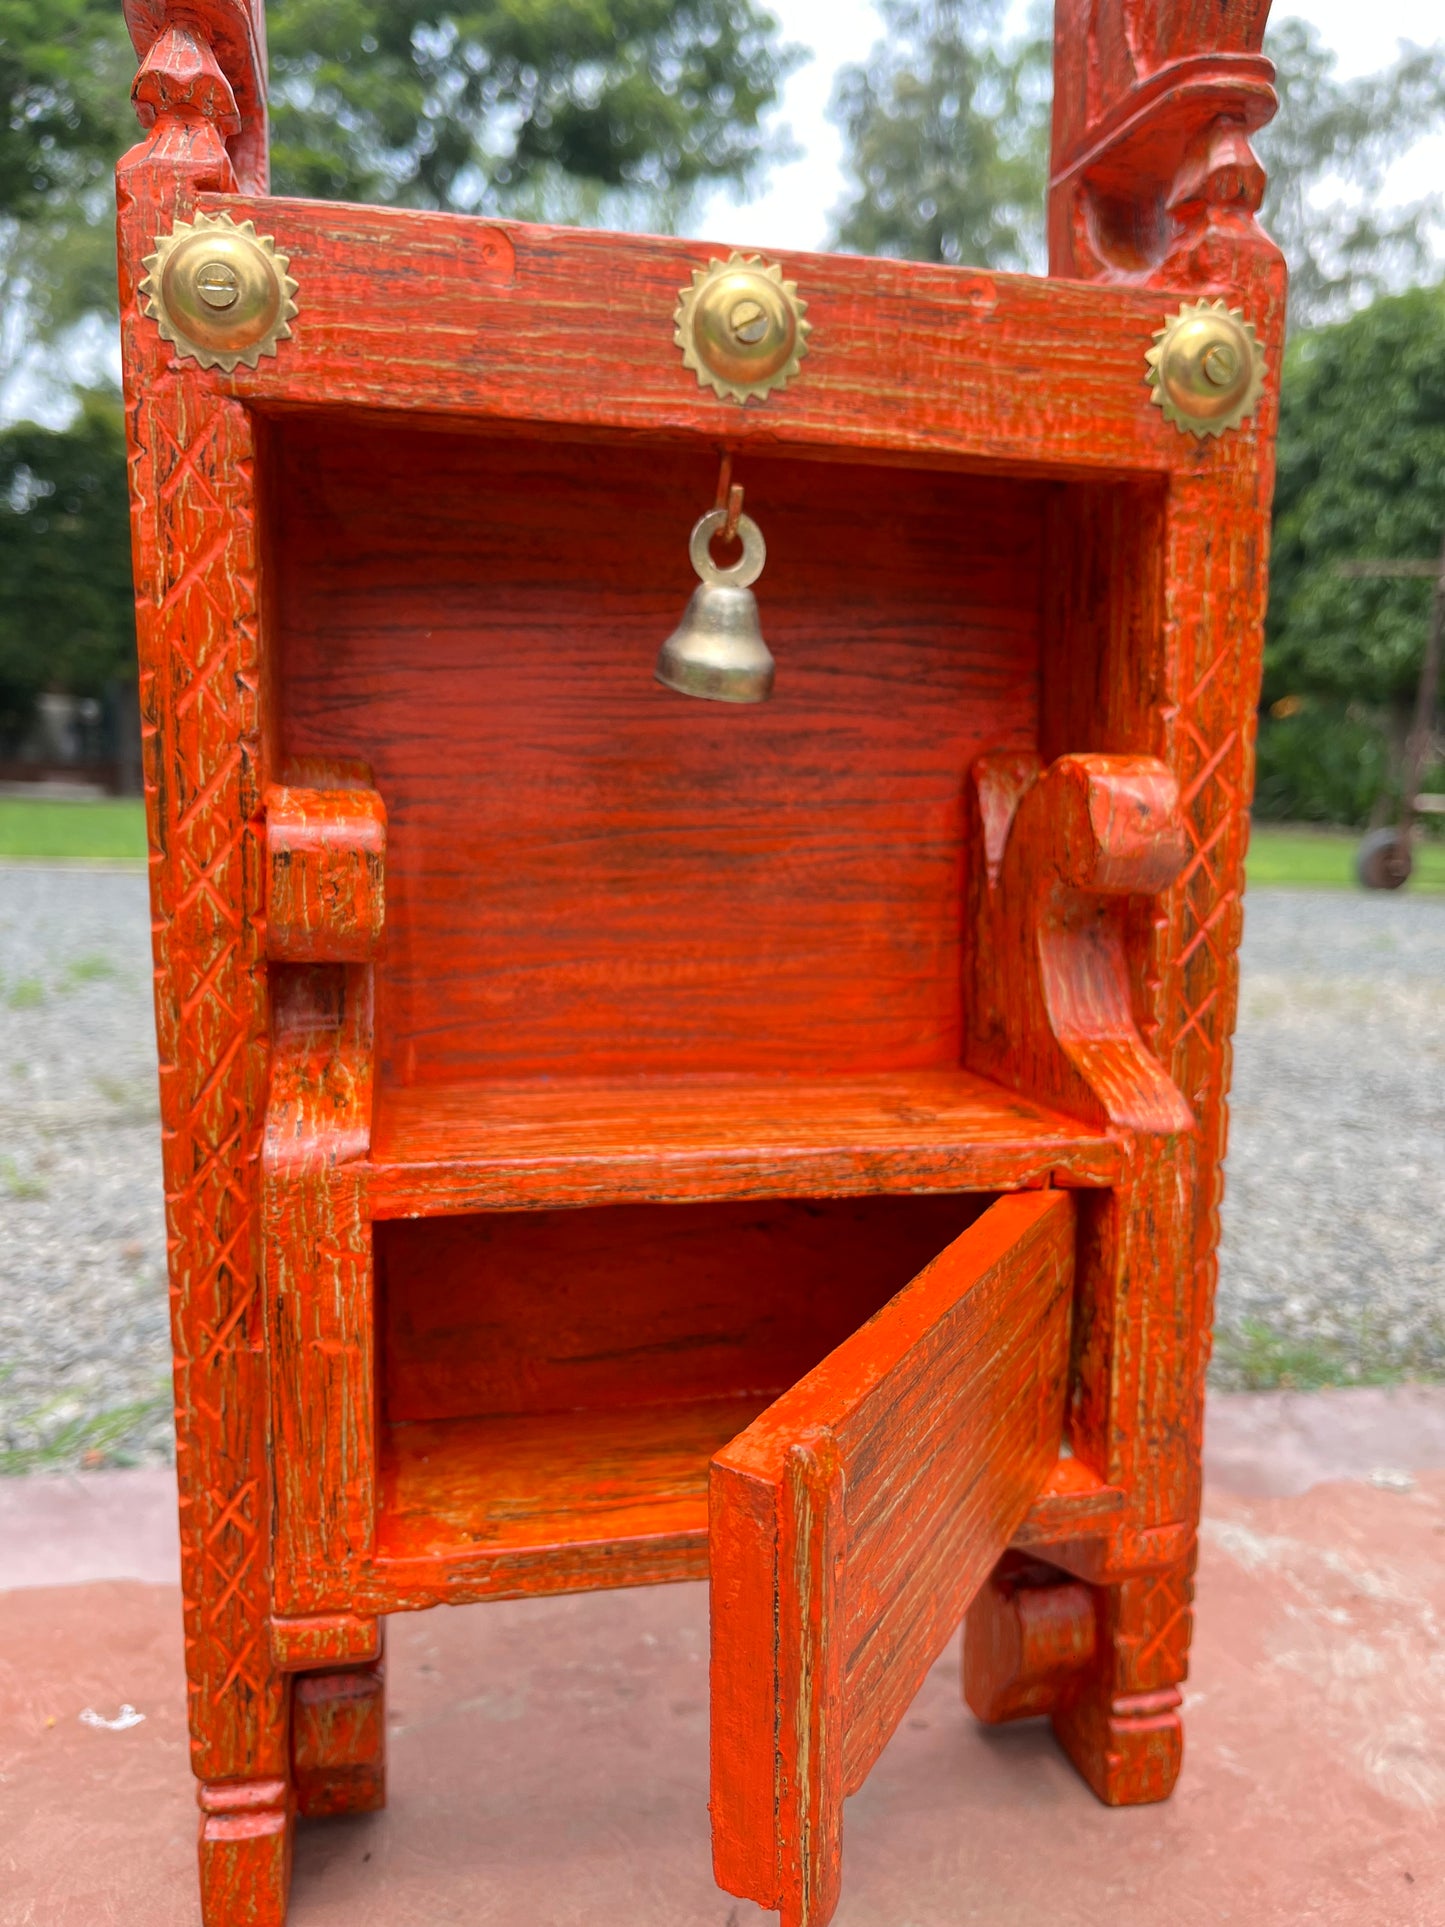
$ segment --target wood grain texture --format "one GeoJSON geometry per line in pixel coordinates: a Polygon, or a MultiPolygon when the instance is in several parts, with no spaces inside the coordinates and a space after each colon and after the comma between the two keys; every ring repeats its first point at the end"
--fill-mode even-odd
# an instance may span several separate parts
{"type": "Polygon", "coordinates": [[[836,1900],[843,1795],[861,1783],[974,1594],[1019,1525],[1057,1456],[1063,1421],[1073,1263],[1072,1195],[1048,1190],[1000,1200],[870,1321],[716,1456],[712,1477],[713,1583],[713,1813],[715,1870],[722,1886],[780,1910],[788,1927],[824,1927],[836,1900]]]}
{"type": "Polygon", "coordinates": [[[683,699],[652,681],[652,661],[693,587],[686,536],[715,489],[716,454],[567,447],[290,423],[273,445],[282,721],[288,756],[366,756],[388,811],[388,945],[378,968],[379,1073],[386,1087],[503,1078],[748,1072],[809,1077],[959,1064],[962,972],[962,772],[980,750],[1029,741],[1036,715],[1043,491],[922,473],[893,475],[883,497],[868,471],[758,459],[736,470],[770,547],[759,607],[781,669],[774,700],[753,710],[683,699]]]}
{"type": "Polygon", "coordinates": [[[1056,1571],[1011,1553],[999,1565],[971,1607],[967,1623],[962,1662],[964,1696],[976,1716],[990,1725],[1054,1712],[1061,1707],[1096,1654],[1098,1642],[1097,1605],[1090,1587],[1063,1579],[1056,1571]]]}
{"type": "Polygon", "coordinates": [[[380,945],[385,919],[386,810],[381,797],[366,789],[315,789],[275,785],[266,791],[266,931],[268,956],[281,962],[368,962],[380,945]]]}
{"type": "Polygon", "coordinates": [[[1000,1084],[961,1071],[922,1071],[808,1082],[761,1078],[474,1084],[386,1090],[379,1105],[371,1156],[369,1200],[375,1218],[552,1206],[779,1196],[1012,1190],[1052,1181],[1104,1185],[1121,1175],[1126,1151],[1118,1135],[1047,1110],[1000,1084]]]}
{"type": "Polygon", "coordinates": [[[612,447],[625,437],[840,454],[846,459],[937,461],[1055,474],[1166,473],[1195,460],[1148,402],[1143,357],[1159,324],[1157,299],[1142,294],[952,267],[789,252],[775,257],[808,302],[809,352],[801,374],[762,404],[721,401],[686,369],[672,339],[677,298],[695,270],[729,251],[704,242],[483,222],[473,217],[226,195],[207,199],[206,211],[254,221],[289,258],[300,310],[279,356],[217,378],[226,391],[263,410],[393,411],[607,434],[612,447]]]}
{"type": "Polygon", "coordinates": [[[384,1661],[379,1651],[365,1664],[303,1675],[294,1682],[292,1701],[292,1769],[298,1813],[311,1818],[378,1811],[386,1805],[386,1726],[384,1661]]]}
{"type": "Polygon", "coordinates": [[[506,1213],[385,1224],[377,1229],[381,1405],[386,1421],[558,1412],[606,1411],[741,1396],[767,1401],[790,1386],[883,1305],[982,1212],[987,1196],[876,1197],[506,1213]]]}
{"type": "Polygon", "coordinates": [[[1055,140],[1050,208],[1051,270],[1178,296],[1224,298],[1248,314],[1265,349],[1270,374],[1252,433],[1218,469],[1199,463],[1182,470],[1136,524],[1088,489],[1061,506],[1056,535],[1072,581],[1074,667],[1045,697],[1043,754],[1090,746],[1158,757],[1177,774],[1188,855],[1176,882],[1151,911],[1134,912],[1128,953],[1139,1032],[1164,1065],[1198,1123],[1193,1141],[1146,1140],[1131,1185],[1086,1207],[1081,1248],[1080,1344],[1073,1400],[1074,1449],[1131,1500],[1120,1530],[1077,1562],[1091,1577],[1116,1579],[1102,1598],[1100,1650],[1083,1689],[1054,1723],[1072,1758],[1101,1797],[1116,1804],[1162,1798],[1173,1786],[1182,1754],[1177,1690],[1187,1671],[1204,1379],[1212,1313],[1219,1198],[1266,583],[1269,508],[1285,296],[1285,264],[1256,221],[1265,181],[1246,134],[1272,111],[1266,62],[1258,62],[1268,0],[1232,0],[1215,10],[1184,0],[1148,19],[1127,0],[1069,0],[1056,14],[1055,140]],[[1129,585],[1114,616],[1088,586],[1104,580],[1129,585]]]}
{"type": "Polygon", "coordinates": [[[137,282],[156,233],[192,213],[202,189],[228,191],[236,182],[221,134],[204,107],[225,108],[216,90],[190,101],[188,72],[165,72],[171,49],[160,48],[149,74],[157,109],[151,134],[118,164],[119,265],[150,876],[173,1345],[183,1604],[192,1762],[202,1786],[201,1887],[207,1926],[280,1927],[289,1872],[288,1685],[269,1657],[270,1485],[267,1458],[267,1368],[260,1287],[257,1180],[269,1042],[258,829],[265,760],[259,691],[264,647],[252,419],[193,366],[174,363],[138,304],[137,282]]]}

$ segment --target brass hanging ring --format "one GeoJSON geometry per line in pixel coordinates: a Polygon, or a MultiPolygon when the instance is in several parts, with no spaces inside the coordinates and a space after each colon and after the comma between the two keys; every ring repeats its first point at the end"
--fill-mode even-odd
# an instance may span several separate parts
{"type": "Polygon", "coordinates": [[[729,518],[727,508],[716,508],[702,515],[693,528],[689,543],[689,558],[700,580],[710,585],[747,588],[761,575],[766,559],[766,546],[759,526],[747,514],[739,514],[737,521],[737,534],[742,544],[743,556],[734,564],[723,568],[713,560],[710,550],[711,540],[724,529],[729,518]]]}

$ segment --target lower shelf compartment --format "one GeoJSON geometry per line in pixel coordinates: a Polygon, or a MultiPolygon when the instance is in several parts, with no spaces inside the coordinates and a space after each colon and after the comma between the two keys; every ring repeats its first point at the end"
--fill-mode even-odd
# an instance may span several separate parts
{"type": "Polygon", "coordinates": [[[770,1395],[752,1394],[694,1402],[592,1411],[416,1422],[388,1425],[382,1431],[376,1570],[396,1604],[542,1593],[650,1583],[707,1576],[707,1489],[710,1458],[772,1401],[770,1395]]]}

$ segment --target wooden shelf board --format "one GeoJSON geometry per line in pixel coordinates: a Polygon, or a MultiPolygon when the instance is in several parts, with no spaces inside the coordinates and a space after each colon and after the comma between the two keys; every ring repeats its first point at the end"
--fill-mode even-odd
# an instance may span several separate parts
{"type": "Polygon", "coordinates": [[[965,1071],[910,1071],[808,1084],[756,1078],[676,1081],[653,1078],[622,1084],[561,1081],[383,1089],[378,1095],[370,1161],[370,1209],[377,1218],[637,1201],[673,1202],[753,1197],[1018,1189],[1057,1180],[1099,1186],[1118,1179],[1124,1154],[1121,1140],[1023,1099],[999,1085],[965,1071]]]}
{"type": "Polygon", "coordinates": [[[772,1401],[769,1393],[669,1405],[407,1423],[382,1427],[378,1527],[370,1606],[380,1610],[415,1604],[702,1577],[707,1573],[708,1468],[713,1455],[772,1401]]]}

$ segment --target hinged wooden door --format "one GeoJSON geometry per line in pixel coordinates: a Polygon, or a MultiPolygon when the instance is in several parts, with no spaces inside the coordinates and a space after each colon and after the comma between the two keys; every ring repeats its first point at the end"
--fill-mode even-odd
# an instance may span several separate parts
{"type": "Polygon", "coordinates": [[[1072,1194],[1044,1189],[1002,1198],[882,1309],[715,1457],[711,1474],[712,1676],[712,1812],[715,1870],[721,1886],[782,1912],[783,1927],[822,1927],[837,1905],[842,1799],[860,1785],[1056,1462],[1062,1435],[1074,1246],[1072,1194]]]}

